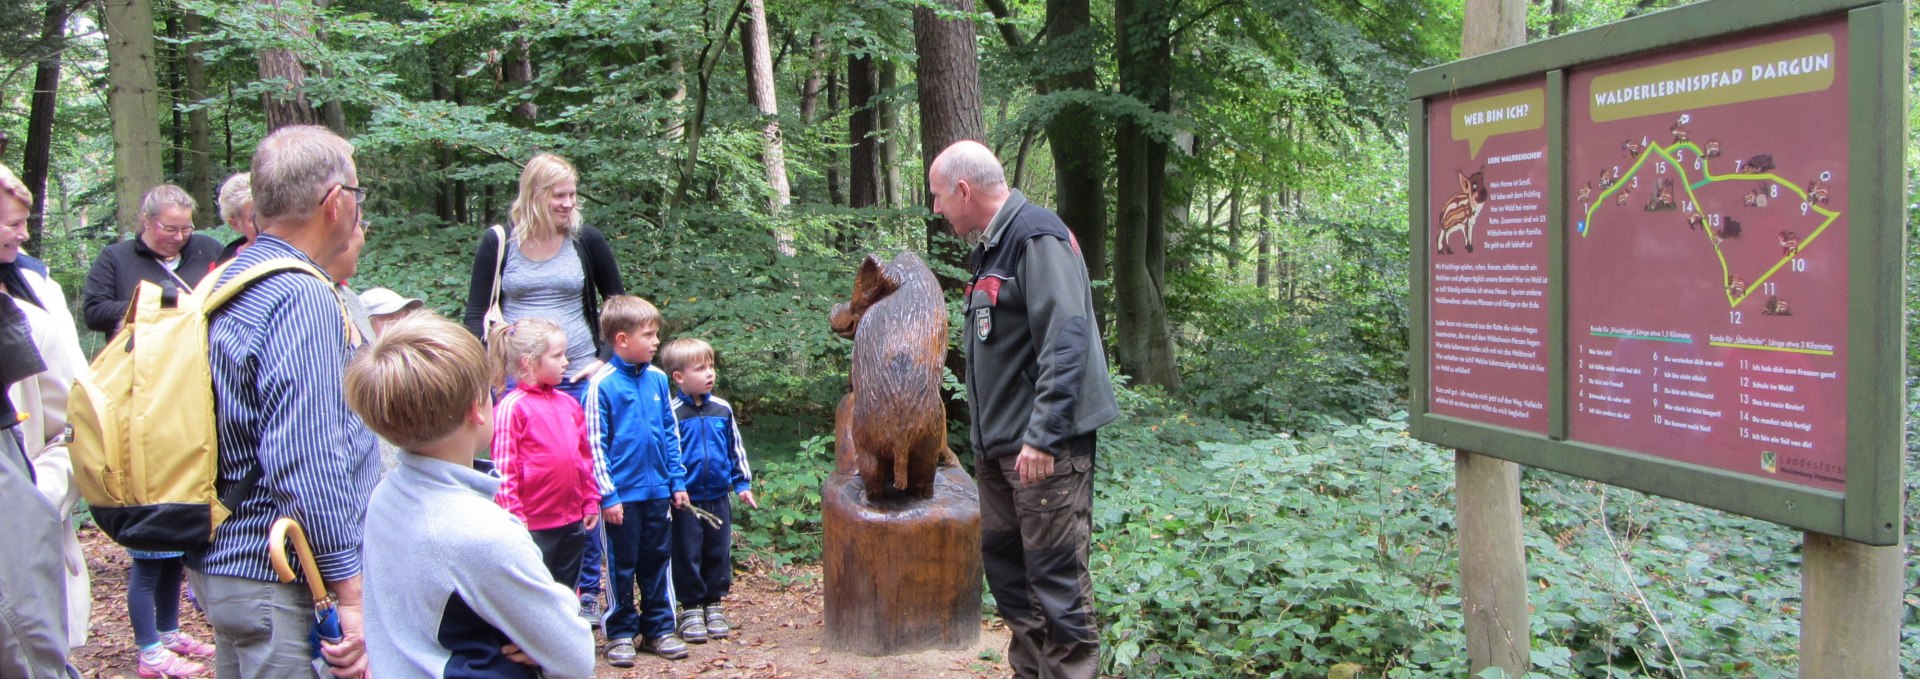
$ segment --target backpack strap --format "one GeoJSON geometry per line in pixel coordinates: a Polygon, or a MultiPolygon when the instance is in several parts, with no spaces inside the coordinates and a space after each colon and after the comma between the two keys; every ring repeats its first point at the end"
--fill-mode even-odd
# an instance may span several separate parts
{"type": "Polygon", "coordinates": [[[266,260],[248,267],[223,283],[219,279],[233,262],[224,263],[208,274],[207,280],[212,282],[204,287],[201,310],[210,317],[240,293],[253,284],[277,274],[289,271],[300,271],[312,276],[326,284],[334,296],[342,318],[344,334],[350,346],[359,346],[362,342],[362,337],[352,322],[351,313],[338,286],[322,271],[310,263],[290,257],[283,257],[266,260]]]}

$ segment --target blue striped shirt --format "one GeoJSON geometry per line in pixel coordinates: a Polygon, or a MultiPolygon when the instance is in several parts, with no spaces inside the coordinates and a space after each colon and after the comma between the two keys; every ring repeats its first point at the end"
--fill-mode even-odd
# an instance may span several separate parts
{"type": "MultiPolygon", "coordinates": [[[[256,282],[215,314],[209,326],[209,353],[218,421],[219,459],[218,491],[223,494],[257,468],[263,470],[260,482],[218,529],[209,548],[186,554],[186,565],[202,573],[277,582],[268,560],[267,533],[280,516],[292,516],[302,524],[324,579],[341,580],[360,574],[364,518],[370,495],[379,478],[377,438],[344,403],[343,371],[355,348],[349,344],[335,286],[306,274],[286,272],[256,282]]],[[[312,259],[283,240],[263,234],[221,274],[220,285],[251,265],[276,258],[312,259]]]]}

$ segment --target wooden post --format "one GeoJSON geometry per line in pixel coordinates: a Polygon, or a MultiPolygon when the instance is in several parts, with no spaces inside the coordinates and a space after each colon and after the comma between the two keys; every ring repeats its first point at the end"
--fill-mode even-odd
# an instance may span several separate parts
{"type": "Polygon", "coordinates": [[[1466,451],[1456,451],[1456,519],[1459,526],[1460,567],[1470,670],[1476,674],[1488,667],[1500,667],[1510,677],[1521,677],[1530,667],[1530,638],[1519,482],[1519,465],[1466,451]]]}
{"type": "Polygon", "coordinates": [[[1891,678],[1898,676],[1903,554],[1903,545],[1877,547],[1812,532],[1804,533],[1802,560],[1803,598],[1799,676],[1805,679],[1844,678],[1848,679],[1891,678]]]}
{"type": "MultiPolygon", "coordinates": [[[[1530,668],[1530,638],[1518,464],[1456,450],[1456,520],[1459,526],[1460,569],[1470,672],[1476,674],[1489,667],[1499,667],[1510,677],[1523,676],[1530,668]]],[[[1523,0],[1466,0],[1462,47],[1462,58],[1524,44],[1526,7],[1523,0]]]]}

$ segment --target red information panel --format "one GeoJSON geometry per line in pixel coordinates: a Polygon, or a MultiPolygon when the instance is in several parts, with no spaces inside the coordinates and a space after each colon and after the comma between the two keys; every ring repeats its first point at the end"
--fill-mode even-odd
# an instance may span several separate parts
{"type": "Polygon", "coordinates": [[[1570,73],[1567,147],[1569,436],[1573,439],[1825,490],[1843,491],[1846,477],[1848,250],[1848,46],[1843,18],[1742,36],[1570,73]]]}
{"type": "Polygon", "coordinates": [[[1429,288],[1429,412],[1537,433],[1547,432],[1548,228],[1548,145],[1545,79],[1531,79],[1523,82],[1434,97],[1429,106],[1428,284],[1429,288]]]}

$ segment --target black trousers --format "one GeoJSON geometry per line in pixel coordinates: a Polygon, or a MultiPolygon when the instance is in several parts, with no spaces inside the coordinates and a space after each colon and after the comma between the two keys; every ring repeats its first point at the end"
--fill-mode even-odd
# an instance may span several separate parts
{"type": "Polygon", "coordinates": [[[1034,486],[1022,486],[1015,468],[1016,454],[993,459],[975,458],[981,509],[982,553],[985,577],[1011,635],[1007,658],[1016,676],[1025,679],[1094,679],[1099,666],[1098,637],[1094,624],[1088,563],[1091,531],[1090,512],[1092,498],[1094,433],[1071,439],[1054,464],[1052,475],[1034,486]]]}
{"type": "Polygon", "coordinates": [[[542,553],[543,562],[556,582],[571,587],[575,587],[583,564],[583,554],[587,546],[589,536],[581,521],[555,528],[529,531],[533,540],[542,553]]]}
{"type": "Polygon", "coordinates": [[[731,545],[731,497],[723,496],[718,500],[696,501],[691,504],[720,518],[722,523],[717,527],[711,526],[687,509],[675,509],[673,513],[672,578],[676,597],[685,611],[718,603],[728,594],[732,582],[731,545]]]}

